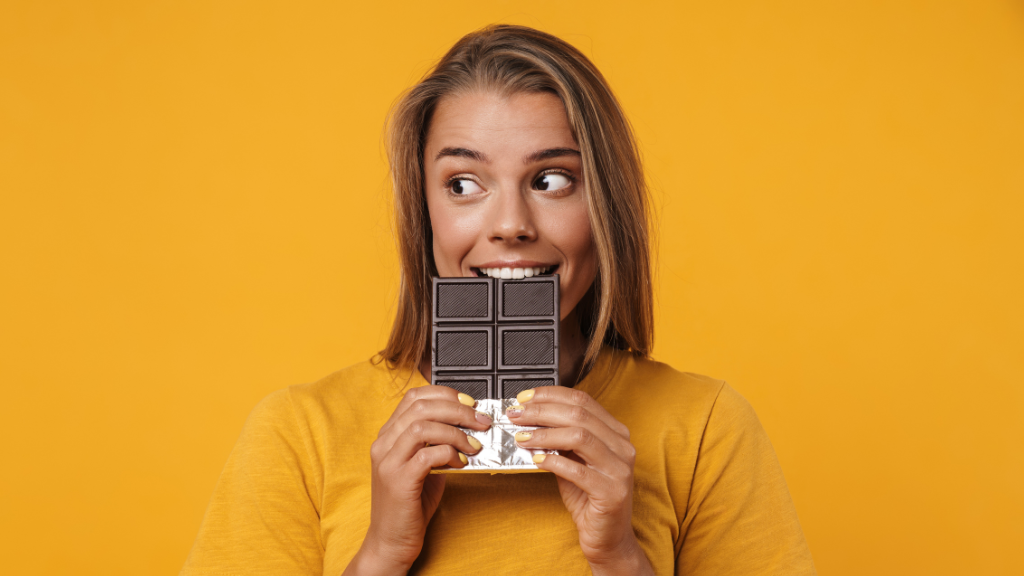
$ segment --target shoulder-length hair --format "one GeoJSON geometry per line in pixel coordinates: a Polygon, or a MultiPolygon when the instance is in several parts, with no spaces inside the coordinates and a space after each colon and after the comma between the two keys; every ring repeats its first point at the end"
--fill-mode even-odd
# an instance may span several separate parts
{"type": "Polygon", "coordinates": [[[432,232],[425,198],[423,162],[424,144],[433,112],[441,98],[477,90],[497,91],[504,96],[524,92],[549,92],[561,98],[573,134],[581,152],[589,218],[598,259],[598,277],[576,308],[581,328],[589,340],[583,362],[593,363],[603,344],[646,357],[653,344],[653,306],[649,236],[649,206],[646,185],[632,129],[601,73],[581,52],[558,38],[531,28],[497,24],[466,35],[453,46],[437,65],[399,100],[389,116],[387,145],[394,196],[394,221],[401,268],[400,290],[396,316],[386,348],[380,354],[389,366],[407,368],[417,365],[429,352],[432,277],[437,275],[432,250],[432,232]]]}

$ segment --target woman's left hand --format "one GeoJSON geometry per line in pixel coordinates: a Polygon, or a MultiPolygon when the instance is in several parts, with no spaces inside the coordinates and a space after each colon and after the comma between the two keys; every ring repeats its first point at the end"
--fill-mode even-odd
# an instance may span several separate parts
{"type": "Polygon", "coordinates": [[[590,563],[594,574],[653,574],[653,569],[640,547],[632,528],[633,473],[636,451],[630,442],[628,429],[585,392],[565,387],[551,386],[524,391],[516,397],[520,405],[509,408],[506,413],[511,421],[518,425],[547,427],[528,433],[517,433],[516,440],[521,447],[537,449],[558,449],[562,454],[534,457],[538,467],[556,474],[561,496],[578,529],[582,551],[590,563]]]}

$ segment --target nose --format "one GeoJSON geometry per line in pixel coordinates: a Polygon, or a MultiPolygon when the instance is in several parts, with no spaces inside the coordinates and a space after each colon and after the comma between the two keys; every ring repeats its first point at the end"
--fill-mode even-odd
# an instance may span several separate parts
{"type": "Polygon", "coordinates": [[[490,237],[491,241],[500,241],[508,244],[512,244],[535,241],[537,237],[536,227],[533,220],[532,210],[523,193],[516,189],[512,189],[507,192],[500,193],[495,203],[492,218],[490,237]]]}

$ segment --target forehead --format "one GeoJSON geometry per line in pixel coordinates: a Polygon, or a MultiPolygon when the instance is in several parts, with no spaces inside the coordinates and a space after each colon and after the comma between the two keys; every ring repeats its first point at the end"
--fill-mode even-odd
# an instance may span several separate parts
{"type": "Polygon", "coordinates": [[[474,91],[445,97],[440,100],[434,112],[427,136],[427,159],[433,156],[429,153],[448,146],[468,147],[486,153],[515,148],[527,152],[543,148],[576,146],[562,102],[556,95],[548,93],[519,93],[507,96],[488,91],[474,91]]]}

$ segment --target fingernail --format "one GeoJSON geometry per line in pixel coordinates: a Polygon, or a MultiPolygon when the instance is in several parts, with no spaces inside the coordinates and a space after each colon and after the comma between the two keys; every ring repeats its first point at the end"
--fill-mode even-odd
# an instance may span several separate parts
{"type": "Polygon", "coordinates": [[[459,393],[458,398],[459,402],[463,404],[471,407],[476,404],[476,400],[472,398],[472,397],[468,395],[463,393],[459,393]]]}
{"type": "Polygon", "coordinates": [[[529,389],[521,392],[517,395],[516,399],[518,403],[523,404],[533,399],[535,393],[535,389],[529,389]]]}
{"type": "Polygon", "coordinates": [[[469,443],[474,450],[479,450],[482,448],[482,444],[475,438],[467,435],[469,443]]]}
{"type": "Polygon", "coordinates": [[[523,406],[517,404],[510,407],[506,409],[506,415],[510,417],[517,417],[521,416],[524,410],[523,406]]]}
{"type": "MultiPolygon", "coordinates": [[[[459,457],[462,463],[464,464],[468,464],[468,459],[466,455],[460,452],[459,457]]],[[[536,457],[535,460],[536,462],[536,457]]]]}
{"type": "Polygon", "coordinates": [[[517,432],[515,435],[515,440],[518,442],[524,442],[530,440],[532,436],[532,432],[517,432]]]}
{"type": "Polygon", "coordinates": [[[541,454],[535,454],[532,458],[533,462],[538,464],[542,462],[546,459],[547,454],[543,453],[539,453],[541,454]]]}
{"type": "Polygon", "coordinates": [[[476,420],[482,424],[490,426],[493,422],[490,416],[481,412],[476,412],[476,420]]]}

